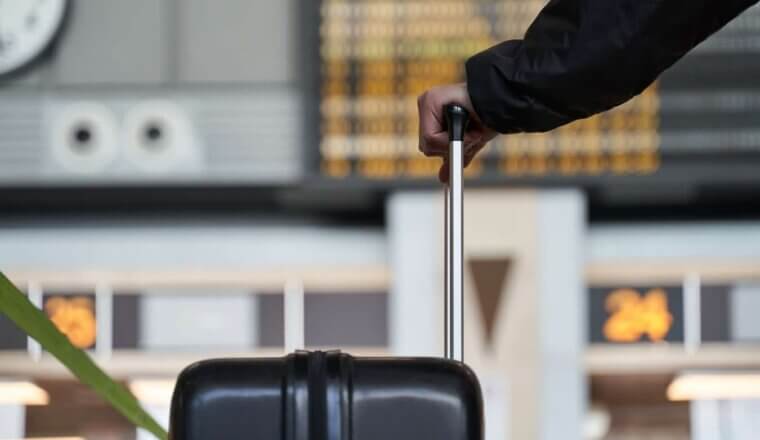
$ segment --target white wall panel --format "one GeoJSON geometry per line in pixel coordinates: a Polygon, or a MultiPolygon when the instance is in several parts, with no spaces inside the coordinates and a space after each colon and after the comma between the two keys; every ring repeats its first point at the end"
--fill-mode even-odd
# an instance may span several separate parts
{"type": "Polygon", "coordinates": [[[141,327],[140,332],[140,345],[148,349],[201,349],[212,350],[228,348],[236,348],[241,349],[250,348],[254,345],[255,319],[254,301],[251,295],[244,292],[216,292],[210,291],[205,295],[196,291],[189,296],[161,290],[151,290],[141,297],[140,306],[141,327]]]}
{"type": "Polygon", "coordinates": [[[760,341],[760,307],[760,284],[755,284],[743,283],[735,286],[731,293],[731,336],[733,340],[742,341],[752,341],[756,342],[760,341]]]}
{"type": "Polygon", "coordinates": [[[691,257],[720,258],[760,258],[760,224],[749,222],[715,222],[713,223],[679,223],[594,225],[589,231],[588,256],[591,262],[636,258],[648,259],[653,258],[687,258],[691,257]]]}
{"type": "Polygon", "coordinates": [[[112,222],[83,220],[68,222],[64,225],[54,223],[25,227],[19,226],[0,228],[0,267],[7,271],[14,269],[55,269],[59,270],[97,268],[133,270],[155,270],[187,267],[210,270],[222,268],[228,270],[249,269],[258,265],[380,265],[385,263],[385,236],[380,228],[335,228],[304,225],[283,225],[276,222],[226,222],[218,220],[188,224],[178,221],[169,221],[127,225],[112,222]]]}

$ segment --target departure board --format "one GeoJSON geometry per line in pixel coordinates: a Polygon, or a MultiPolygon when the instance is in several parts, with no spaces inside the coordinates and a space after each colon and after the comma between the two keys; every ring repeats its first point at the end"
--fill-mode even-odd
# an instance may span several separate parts
{"type": "MultiPolygon", "coordinates": [[[[436,175],[441,160],[424,158],[418,151],[417,96],[433,86],[464,81],[464,61],[473,54],[504,40],[520,37],[543,5],[543,1],[529,0],[490,1],[362,1],[324,0],[321,5],[320,48],[321,63],[320,152],[322,174],[331,178],[359,177],[369,179],[428,178],[436,175]]],[[[523,134],[499,137],[468,168],[468,175],[473,177],[486,173],[514,176],[523,175],[628,173],[643,174],[654,172],[658,166],[658,96],[656,87],[652,87],[643,94],[617,109],[561,128],[546,134],[523,134]]]]}
{"type": "MultiPolygon", "coordinates": [[[[441,160],[424,158],[418,151],[417,96],[433,86],[461,82],[465,80],[464,63],[471,55],[507,39],[520,38],[546,2],[542,0],[324,0],[313,3],[319,23],[318,37],[311,42],[318,55],[317,109],[308,123],[317,125],[313,131],[319,134],[318,174],[329,179],[356,179],[382,181],[427,180],[435,178],[441,160]]],[[[647,177],[674,170],[687,175],[696,157],[704,169],[714,158],[728,159],[739,154],[741,165],[756,154],[760,165],[760,47],[760,15],[754,7],[694,51],[639,96],[614,109],[543,134],[520,134],[498,137],[470,166],[465,174],[471,178],[504,179],[647,177]]]]}

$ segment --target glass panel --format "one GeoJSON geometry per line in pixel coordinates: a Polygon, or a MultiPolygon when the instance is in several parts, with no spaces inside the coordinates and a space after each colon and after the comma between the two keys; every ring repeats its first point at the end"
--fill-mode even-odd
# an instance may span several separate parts
{"type": "Polygon", "coordinates": [[[306,334],[305,339],[307,346],[326,347],[354,346],[363,347],[387,346],[388,340],[387,303],[387,295],[383,293],[361,294],[331,293],[319,293],[317,294],[307,294],[305,300],[305,308],[306,312],[305,323],[306,334]]]}

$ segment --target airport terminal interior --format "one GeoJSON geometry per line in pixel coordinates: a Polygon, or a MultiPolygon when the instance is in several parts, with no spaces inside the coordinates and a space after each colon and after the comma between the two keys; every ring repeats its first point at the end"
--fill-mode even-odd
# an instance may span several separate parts
{"type": "MultiPolygon", "coordinates": [[[[359,356],[440,356],[443,350],[444,264],[444,191],[436,177],[441,160],[418,153],[417,96],[432,86],[464,81],[464,59],[507,38],[520,38],[545,3],[541,0],[0,0],[0,270],[75,344],[128,389],[157,420],[166,426],[176,376],[189,364],[207,358],[281,356],[296,349],[338,349],[359,356]]],[[[760,433],[760,7],[752,7],[670,69],[639,96],[614,109],[543,134],[498,136],[466,170],[464,199],[464,358],[479,378],[483,390],[486,440],[754,440],[760,433]]],[[[119,414],[0,313],[0,439],[114,440],[155,438],[119,414]]]]}

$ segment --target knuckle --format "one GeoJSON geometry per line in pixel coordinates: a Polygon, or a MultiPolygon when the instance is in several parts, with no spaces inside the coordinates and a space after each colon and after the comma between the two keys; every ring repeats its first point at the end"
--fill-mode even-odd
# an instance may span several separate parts
{"type": "Polygon", "coordinates": [[[433,150],[429,149],[431,148],[422,147],[420,150],[420,151],[424,156],[428,157],[432,157],[437,155],[437,153],[433,150]]]}

